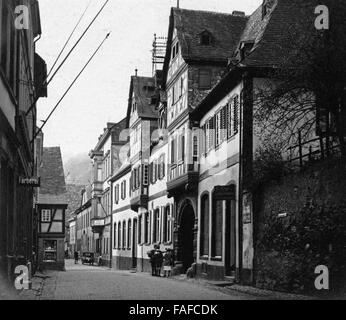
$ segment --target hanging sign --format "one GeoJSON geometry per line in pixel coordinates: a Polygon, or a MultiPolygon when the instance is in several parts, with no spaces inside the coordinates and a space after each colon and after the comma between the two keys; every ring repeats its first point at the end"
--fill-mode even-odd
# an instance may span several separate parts
{"type": "Polygon", "coordinates": [[[34,187],[40,187],[40,178],[38,177],[19,177],[19,183],[21,186],[34,187]]]}

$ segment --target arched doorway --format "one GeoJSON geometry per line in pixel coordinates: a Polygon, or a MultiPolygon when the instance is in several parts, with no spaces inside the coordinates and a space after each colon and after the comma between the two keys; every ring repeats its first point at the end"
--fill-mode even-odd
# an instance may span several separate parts
{"type": "Polygon", "coordinates": [[[181,250],[182,272],[185,273],[191,266],[194,262],[194,236],[195,216],[193,208],[190,204],[186,204],[182,210],[180,221],[179,238],[181,246],[181,250]]]}

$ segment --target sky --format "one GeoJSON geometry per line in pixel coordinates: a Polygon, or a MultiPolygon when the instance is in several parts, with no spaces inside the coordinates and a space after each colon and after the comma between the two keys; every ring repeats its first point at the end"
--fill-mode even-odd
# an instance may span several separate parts
{"type": "MultiPolygon", "coordinates": [[[[103,39],[111,31],[111,36],[106,42],[55,112],[43,130],[45,147],[60,146],[64,162],[80,154],[88,154],[95,146],[107,122],[118,122],[124,118],[126,114],[130,80],[137,67],[139,76],[152,76],[151,55],[152,43],[155,32],[158,36],[167,36],[170,8],[177,5],[177,0],[110,0],[106,7],[51,83],[48,89],[48,98],[41,98],[38,103],[38,126],[44,120],[103,39]]],[[[40,7],[42,30],[42,37],[37,43],[36,51],[45,59],[49,70],[81,15],[90,1],[90,5],[81,23],[66,49],[65,54],[72,47],[106,0],[39,0],[40,7]]],[[[263,0],[180,0],[180,7],[187,9],[205,10],[232,13],[235,9],[250,14],[261,4],[263,0]]]]}

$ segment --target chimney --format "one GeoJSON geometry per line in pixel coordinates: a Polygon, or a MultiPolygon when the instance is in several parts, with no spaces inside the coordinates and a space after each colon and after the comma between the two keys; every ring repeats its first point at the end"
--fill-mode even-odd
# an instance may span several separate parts
{"type": "Polygon", "coordinates": [[[136,67],[135,72],[135,77],[139,76],[138,75],[138,69],[136,67]]]}
{"type": "Polygon", "coordinates": [[[241,11],[233,11],[232,14],[233,16],[244,17],[245,17],[245,12],[241,11]]]}

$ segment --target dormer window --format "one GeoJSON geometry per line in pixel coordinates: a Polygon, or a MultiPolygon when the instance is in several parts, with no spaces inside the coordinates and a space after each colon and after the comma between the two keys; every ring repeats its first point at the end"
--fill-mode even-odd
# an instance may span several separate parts
{"type": "Polygon", "coordinates": [[[253,48],[254,44],[254,41],[250,40],[249,41],[245,41],[241,42],[239,49],[240,60],[246,59],[244,58],[250,53],[253,48]]]}
{"type": "Polygon", "coordinates": [[[132,110],[133,113],[137,111],[137,104],[138,103],[134,102],[133,101],[132,110]]]}
{"type": "Polygon", "coordinates": [[[206,46],[210,46],[212,42],[212,37],[210,33],[206,30],[204,31],[199,35],[200,39],[200,45],[206,46]]]}

